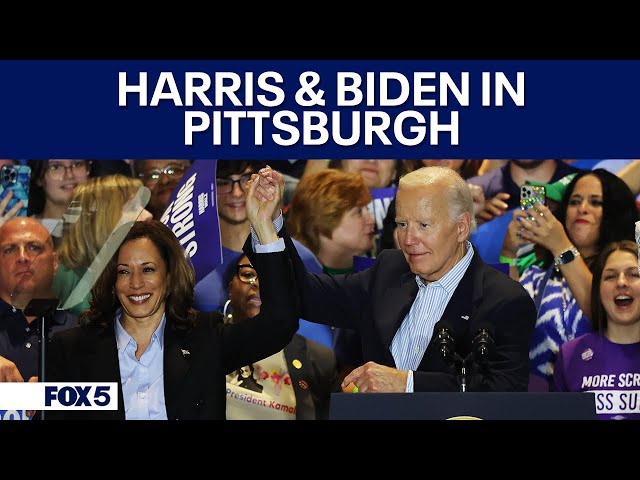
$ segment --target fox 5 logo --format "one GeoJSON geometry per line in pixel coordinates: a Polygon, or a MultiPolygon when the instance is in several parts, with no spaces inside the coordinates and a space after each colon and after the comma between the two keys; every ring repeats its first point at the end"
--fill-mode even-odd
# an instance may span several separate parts
{"type": "Polygon", "coordinates": [[[44,386],[44,405],[46,409],[72,409],[76,410],[93,409],[113,409],[113,405],[117,405],[117,395],[116,384],[67,384],[61,385],[49,384],[44,386]]]}

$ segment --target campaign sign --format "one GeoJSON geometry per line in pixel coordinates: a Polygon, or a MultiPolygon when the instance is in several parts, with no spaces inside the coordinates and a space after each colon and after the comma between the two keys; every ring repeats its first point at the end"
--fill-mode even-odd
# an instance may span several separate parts
{"type": "Polygon", "coordinates": [[[189,169],[184,175],[172,193],[168,206],[160,220],[170,227],[191,259],[195,270],[195,279],[197,283],[222,263],[222,255],[216,199],[216,160],[195,160],[189,169]]]}
{"type": "Polygon", "coordinates": [[[373,258],[362,256],[353,256],[353,272],[357,272],[365,270],[371,267],[375,263],[375,259],[373,258]]]}
{"type": "Polygon", "coordinates": [[[116,382],[106,382],[102,383],[92,382],[86,383],[54,382],[26,382],[24,383],[0,383],[0,408],[9,411],[21,412],[23,410],[118,410],[118,388],[116,382]]]}
{"type": "Polygon", "coordinates": [[[376,232],[379,233],[383,230],[383,223],[387,213],[390,204],[397,192],[397,186],[394,186],[386,188],[372,189],[370,191],[372,198],[372,202],[367,206],[374,217],[376,224],[376,232]]]}

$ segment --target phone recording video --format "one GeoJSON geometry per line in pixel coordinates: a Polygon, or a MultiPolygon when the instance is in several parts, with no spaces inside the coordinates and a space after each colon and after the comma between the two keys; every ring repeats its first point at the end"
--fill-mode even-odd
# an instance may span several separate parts
{"type": "Polygon", "coordinates": [[[544,186],[532,185],[528,185],[526,184],[521,186],[520,205],[522,210],[527,210],[533,208],[537,204],[541,204],[546,205],[546,189],[544,186]]]}

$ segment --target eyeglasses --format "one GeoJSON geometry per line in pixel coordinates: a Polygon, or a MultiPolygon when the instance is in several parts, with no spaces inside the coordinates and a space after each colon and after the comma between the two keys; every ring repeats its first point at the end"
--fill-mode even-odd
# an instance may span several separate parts
{"type": "Polygon", "coordinates": [[[89,172],[90,162],[86,161],[77,161],[68,166],[60,163],[49,163],[47,168],[47,172],[51,178],[55,180],[59,180],[63,179],[68,169],[72,175],[79,177],[87,176],[89,172]]]}
{"type": "Polygon", "coordinates": [[[236,266],[237,270],[237,275],[240,281],[246,284],[254,285],[258,280],[258,276],[254,268],[250,265],[244,264],[240,264],[236,266]]]}
{"type": "Polygon", "coordinates": [[[251,179],[252,173],[247,173],[242,175],[237,179],[233,180],[231,177],[225,178],[216,178],[217,193],[225,194],[233,191],[235,183],[238,183],[243,190],[246,189],[247,183],[251,179]]]}
{"type": "Polygon", "coordinates": [[[184,174],[187,169],[187,167],[180,165],[170,164],[162,168],[158,168],[154,169],[144,172],[139,173],[138,176],[143,182],[157,182],[163,174],[167,176],[171,179],[179,180],[184,174]]]}

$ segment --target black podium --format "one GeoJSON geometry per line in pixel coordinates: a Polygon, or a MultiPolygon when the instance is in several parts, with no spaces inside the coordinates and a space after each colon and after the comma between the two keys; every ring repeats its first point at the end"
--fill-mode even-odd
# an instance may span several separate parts
{"type": "Polygon", "coordinates": [[[354,394],[337,393],[332,394],[330,408],[330,420],[451,420],[455,419],[504,420],[596,420],[595,397],[594,393],[542,393],[444,392],[442,393],[422,393],[398,394],[392,393],[354,394]]]}

